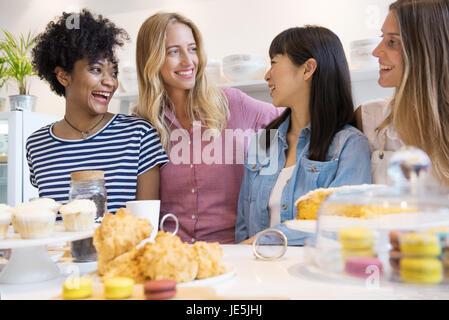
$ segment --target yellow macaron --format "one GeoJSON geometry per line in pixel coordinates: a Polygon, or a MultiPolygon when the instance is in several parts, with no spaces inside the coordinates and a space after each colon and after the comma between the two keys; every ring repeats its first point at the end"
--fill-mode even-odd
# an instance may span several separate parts
{"type": "Polygon", "coordinates": [[[347,228],[341,229],[338,235],[338,239],[344,250],[367,250],[372,249],[374,242],[374,235],[372,230],[367,228],[359,227],[351,227],[347,228]]]}
{"type": "Polygon", "coordinates": [[[400,275],[403,281],[408,283],[427,284],[437,284],[441,282],[443,277],[442,272],[442,264],[440,260],[433,258],[404,258],[400,260],[400,275]]]}
{"type": "Polygon", "coordinates": [[[133,293],[134,281],[133,279],[126,277],[114,277],[104,281],[104,295],[106,299],[122,299],[130,297],[133,293]]]}
{"type": "Polygon", "coordinates": [[[400,244],[400,250],[404,255],[408,256],[431,257],[435,257],[441,254],[441,247],[438,239],[436,235],[429,233],[408,233],[400,236],[399,240],[400,244]]]}
{"type": "Polygon", "coordinates": [[[74,278],[64,282],[63,287],[63,299],[81,299],[89,297],[92,293],[92,279],[88,278],[74,278]]]}

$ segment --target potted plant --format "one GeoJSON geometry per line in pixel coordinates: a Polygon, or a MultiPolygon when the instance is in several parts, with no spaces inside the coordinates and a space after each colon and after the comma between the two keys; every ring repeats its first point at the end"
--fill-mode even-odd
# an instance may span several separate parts
{"type": "MultiPolygon", "coordinates": [[[[7,70],[6,66],[6,62],[4,58],[2,57],[0,57],[0,90],[6,82],[8,78],[7,70]]],[[[6,111],[5,108],[6,103],[6,99],[2,97],[0,97],[0,112],[6,111]]],[[[2,44],[0,42],[0,51],[1,49],[2,44]]]]}
{"type": "Polygon", "coordinates": [[[35,41],[35,37],[32,36],[30,31],[26,37],[22,34],[17,38],[11,33],[5,30],[3,32],[4,36],[1,47],[5,61],[7,77],[16,82],[19,90],[19,95],[9,95],[11,110],[23,110],[34,111],[35,104],[37,99],[35,96],[29,95],[29,85],[28,78],[35,75],[29,56],[30,51],[35,41]]]}

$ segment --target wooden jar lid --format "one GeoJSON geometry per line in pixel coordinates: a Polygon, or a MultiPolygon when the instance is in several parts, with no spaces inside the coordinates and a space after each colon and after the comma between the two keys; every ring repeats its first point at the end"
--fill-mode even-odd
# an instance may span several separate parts
{"type": "Polygon", "coordinates": [[[77,180],[75,181],[84,180],[99,180],[104,179],[104,171],[98,170],[88,170],[86,171],[81,171],[73,172],[70,174],[71,178],[71,180],[77,180]]]}

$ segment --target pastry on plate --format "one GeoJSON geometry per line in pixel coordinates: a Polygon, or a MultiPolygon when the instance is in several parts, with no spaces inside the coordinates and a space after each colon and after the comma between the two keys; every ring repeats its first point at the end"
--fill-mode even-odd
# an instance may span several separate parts
{"type": "Polygon", "coordinates": [[[104,274],[108,263],[117,257],[127,252],[131,251],[143,240],[149,237],[153,229],[153,227],[147,219],[134,217],[128,210],[121,208],[114,214],[109,213],[105,215],[100,226],[94,230],[93,242],[98,254],[97,262],[98,264],[98,271],[100,275],[104,274]]]}
{"type": "Polygon", "coordinates": [[[52,234],[56,218],[55,212],[47,208],[43,207],[25,207],[18,209],[14,210],[14,220],[15,224],[14,227],[16,231],[20,234],[21,238],[28,239],[43,238],[48,237],[52,234]]]}
{"type": "Polygon", "coordinates": [[[212,277],[225,273],[226,269],[223,262],[223,258],[222,249],[218,242],[209,243],[202,241],[198,241],[194,243],[193,248],[195,250],[198,262],[198,272],[196,278],[201,279],[212,277]]]}

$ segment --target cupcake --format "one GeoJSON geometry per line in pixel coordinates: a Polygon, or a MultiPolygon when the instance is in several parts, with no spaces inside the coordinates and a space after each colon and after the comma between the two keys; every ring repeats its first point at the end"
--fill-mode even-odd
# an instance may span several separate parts
{"type": "Polygon", "coordinates": [[[28,207],[23,207],[14,209],[14,227],[16,231],[20,234],[21,238],[27,239],[44,238],[50,236],[52,233],[55,222],[56,214],[51,210],[47,208],[41,207],[28,207]]]}
{"type": "Polygon", "coordinates": [[[65,205],[61,206],[60,211],[66,231],[72,232],[89,230],[93,229],[97,211],[95,203],[91,200],[85,199],[77,199],[79,200],[74,200],[65,205]]]}
{"type": "Polygon", "coordinates": [[[12,208],[7,205],[3,204],[0,204],[0,240],[5,239],[8,229],[9,226],[11,222],[12,210],[12,208]]]}
{"type": "Polygon", "coordinates": [[[40,198],[24,203],[22,203],[17,206],[13,209],[12,220],[11,220],[14,230],[14,232],[18,233],[19,232],[16,227],[15,217],[15,213],[19,211],[22,212],[32,212],[36,210],[36,209],[41,210],[43,209],[52,211],[55,215],[57,214],[61,205],[61,204],[50,198],[40,198]]]}

